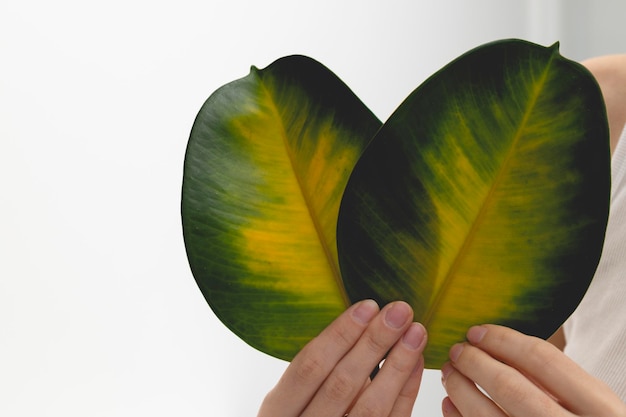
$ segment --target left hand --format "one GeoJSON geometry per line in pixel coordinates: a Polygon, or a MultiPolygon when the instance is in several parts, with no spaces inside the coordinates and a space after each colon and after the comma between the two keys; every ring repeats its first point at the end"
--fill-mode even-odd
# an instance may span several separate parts
{"type": "Polygon", "coordinates": [[[426,331],[422,325],[412,322],[413,310],[406,302],[394,302],[387,305],[381,310],[373,300],[360,302],[349,308],[312,340],[296,355],[275,387],[265,398],[257,417],[295,416],[342,416],[348,413],[352,416],[378,416],[409,417],[419,389],[424,365],[422,353],[427,341],[426,331]],[[370,372],[386,356],[385,362],[374,380],[370,382],[370,372]]]}
{"type": "Polygon", "coordinates": [[[584,416],[605,417],[626,416],[626,406],[614,392],[602,382],[587,373],[557,348],[544,340],[524,335],[509,328],[493,325],[473,326],[467,333],[468,343],[460,343],[450,349],[450,362],[442,367],[442,380],[448,395],[442,405],[444,417],[503,417],[507,416],[546,417],[584,416]],[[487,395],[482,392],[477,386],[481,387],[487,395]]]}

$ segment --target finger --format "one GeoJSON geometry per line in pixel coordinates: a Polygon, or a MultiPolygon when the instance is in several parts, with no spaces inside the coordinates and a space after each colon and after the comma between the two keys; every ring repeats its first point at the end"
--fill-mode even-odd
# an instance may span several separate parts
{"type": "Polygon", "coordinates": [[[263,402],[259,415],[272,416],[276,415],[295,416],[300,414],[336,365],[357,342],[371,321],[379,311],[378,305],[373,300],[364,300],[353,305],[342,314],[301,350],[292,361],[274,389],[268,394],[263,402]]]}
{"type": "Polygon", "coordinates": [[[449,397],[445,397],[442,402],[442,413],[444,417],[462,417],[462,415],[456,407],[449,397]]]}
{"type": "Polygon", "coordinates": [[[451,363],[446,363],[442,368],[442,382],[448,395],[448,400],[442,403],[442,410],[445,416],[482,417],[506,417],[505,413],[490,399],[479,390],[474,382],[455,370],[451,363]]]}
{"type": "Polygon", "coordinates": [[[302,416],[330,416],[339,414],[347,410],[368,378],[372,369],[382,360],[385,355],[401,337],[410,325],[413,313],[409,305],[403,302],[394,302],[384,307],[382,311],[374,318],[355,345],[335,367],[302,414],[302,416]]]}
{"type": "Polygon", "coordinates": [[[506,327],[493,325],[471,327],[467,335],[469,341],[489,354],[526,374],[558,400],[565,407],[576,414],[596,415],[610,410],[599,410],[598,406],[610,406],[606,399],[615,396],[607,386],[587,373],[579,366],[554,346],[538,338],[528,336],[506,327]]]}
{"type": "Polygon", "coordinates": [[[358,399],[351,411],[351,415],[386,416],[392,415],[403,416],[410,416],[412,407],[419,389],[423,367],[422,354],[426,341],[426,331],[421,324],[413,323],[404,334],[401,339],[397,341],[385,360],[384,364],[372,382],[358,399]]]}
{"type": "Polygon", "coordinates": [[[392,410],[390,417],[406,417],[411,416],[417,395],[420,388],[424,369],[424,359],[421,355],[418,363],[409,377],[397,398],[392,410]]]}
{"type": "MultiPolygon", "coordinates": [[[[482,350],[469,344],[464,343],[453,346],[450,351],[450,357],[455,369],[484,389],[487,394],[502,408],[509,414],[515,416],[537,417],[548,415],[554,417],[569,415],[569,413],[540,388],[519,371],[505,363],[501,362],[482,350]]],[[[458,403],[454,404],[463,412],[458,403]]]]}

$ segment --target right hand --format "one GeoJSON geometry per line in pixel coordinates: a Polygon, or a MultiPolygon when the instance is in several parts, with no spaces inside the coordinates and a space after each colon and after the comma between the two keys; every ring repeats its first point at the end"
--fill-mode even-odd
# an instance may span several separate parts
{"type": "Polygon", "coordinates": [[[608,386],[588,373],[549,342],[536,337],[526,335],[507,327],[492,325],[484,325],[471,327],[467,334],[467,342],[454,345],[450,350],[451,362],[442,366],[442,380],[449,396],[442,404],[444,417],[506,417],[510,416],[541,417],[573,417],[578,416],[611,417],[626,416],[626,406],[608,386]]]}
{"type": "Polygon", "coordinates": [[[381,310],[373,300],[364,300],[350,307],[298,353],[274,388],[266,395],[257,417],[334,416],[340,417],[349,413],[351,417],[357,417],[361,415],[387,417],[410,417],[419,388],[424,367],[422,352],[426,344],[426,332],[422,324],[412,323],[413,313],[409,305],[403,302],[392,302],[381,310]],[[385,362],[373,381],[369,379],[370,373],[385,358],[385,362]]]}

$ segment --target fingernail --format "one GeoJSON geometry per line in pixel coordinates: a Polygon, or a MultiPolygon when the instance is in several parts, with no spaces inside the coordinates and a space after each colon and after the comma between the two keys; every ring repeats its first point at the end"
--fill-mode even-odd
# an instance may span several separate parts
{"type": "Polygon", "coordinates": [[[443,365],[441,369],[442,377],[441,376],[442,383],[445,387],[445,383],[447,379],[452,372],[454,372],[454,367],[448,362],[443,365]]]}
{"type": "Polygon", "coordinates": [[[354,310],[352,314],[355,319],[360,322],[364,324],[368,323],[375,317],[379,310],[377,303],[373,300],[362,300],[359,304],[354,310]]]}
{"type": "Polygon", "coordinates": [[[454,373],[454,368],[450,362],[445,362],[441,368],[441,385],[446,386],[446,382],[448,381],[448,378],[453,371],[454,373]]]}
{"type": "Polygon", "coordinates": [[[464,347],[465,346],[461,343],[457,343],[459,344],[456,344],[451,348],[449,352],[449,356],[452,362],[456,362],[460,356],[464,347]]]}
{"type": "Polygon", "coordinates": [[[472,326],[468,331],[466,336],[468,341],[473,344],[477,344],[481,342],[483,338],[487,331],[487,328],[483,326],[472,326]]]}
{"type": "Polygon", "coordinates": [[[390,326],[394,328],[400,328],[404,326],[409,319],[411,315],[411,310],[407,303],[401,302],[397,302],[392,304],[390,308],[386,311],[385,318],[386,323],[390,326]]]}
{"type": "Polygon", "coordinates": [[[442,402],[442,411],[444,415],[459,415],[458,410],[457,412],[456,408],[452,402],[449,397],[445,397],[443,401],[442,402]]]}
{"type": "Polygon", "coordinates": [[[422,344],[424,340],[426,333],[424,328],[421,324],[417,323],[413,323],[405,333],[403,336],[402,340],[405,345],[414,350],[418,349],[422,344]]]}

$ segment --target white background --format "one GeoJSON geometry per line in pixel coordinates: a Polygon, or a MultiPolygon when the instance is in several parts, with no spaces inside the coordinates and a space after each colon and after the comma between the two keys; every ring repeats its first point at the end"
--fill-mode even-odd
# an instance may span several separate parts
{"type": "MultiPolygon", "coordinates": [[[[0,4],[0,416],[251,416],[285,367],[285,363],[256,352],[231,334],[214,316],[199,292],[187,266],[179,215],[183,157],[188,135],[196,114],[204,100],[221,85],[246,75],[251,64],[262,68],[281,56],[296,53],[312,56],[338,74],[383,121],[423,79],[460,54],[480,44],[502,38],[517,37],[548,45],[560,40],[563,55],[577,60],[604,53],[624,52],[626,4],[622,1],[511,1],[495,0],[451,1],[364,1],[318,0],[305,3],[293,1],[153,1],[111,0],[107,2],[3,0],[0,4]]],[[[415,415],[438,416],[443,393],[438,371],[427,371],[415,415]]]]}

